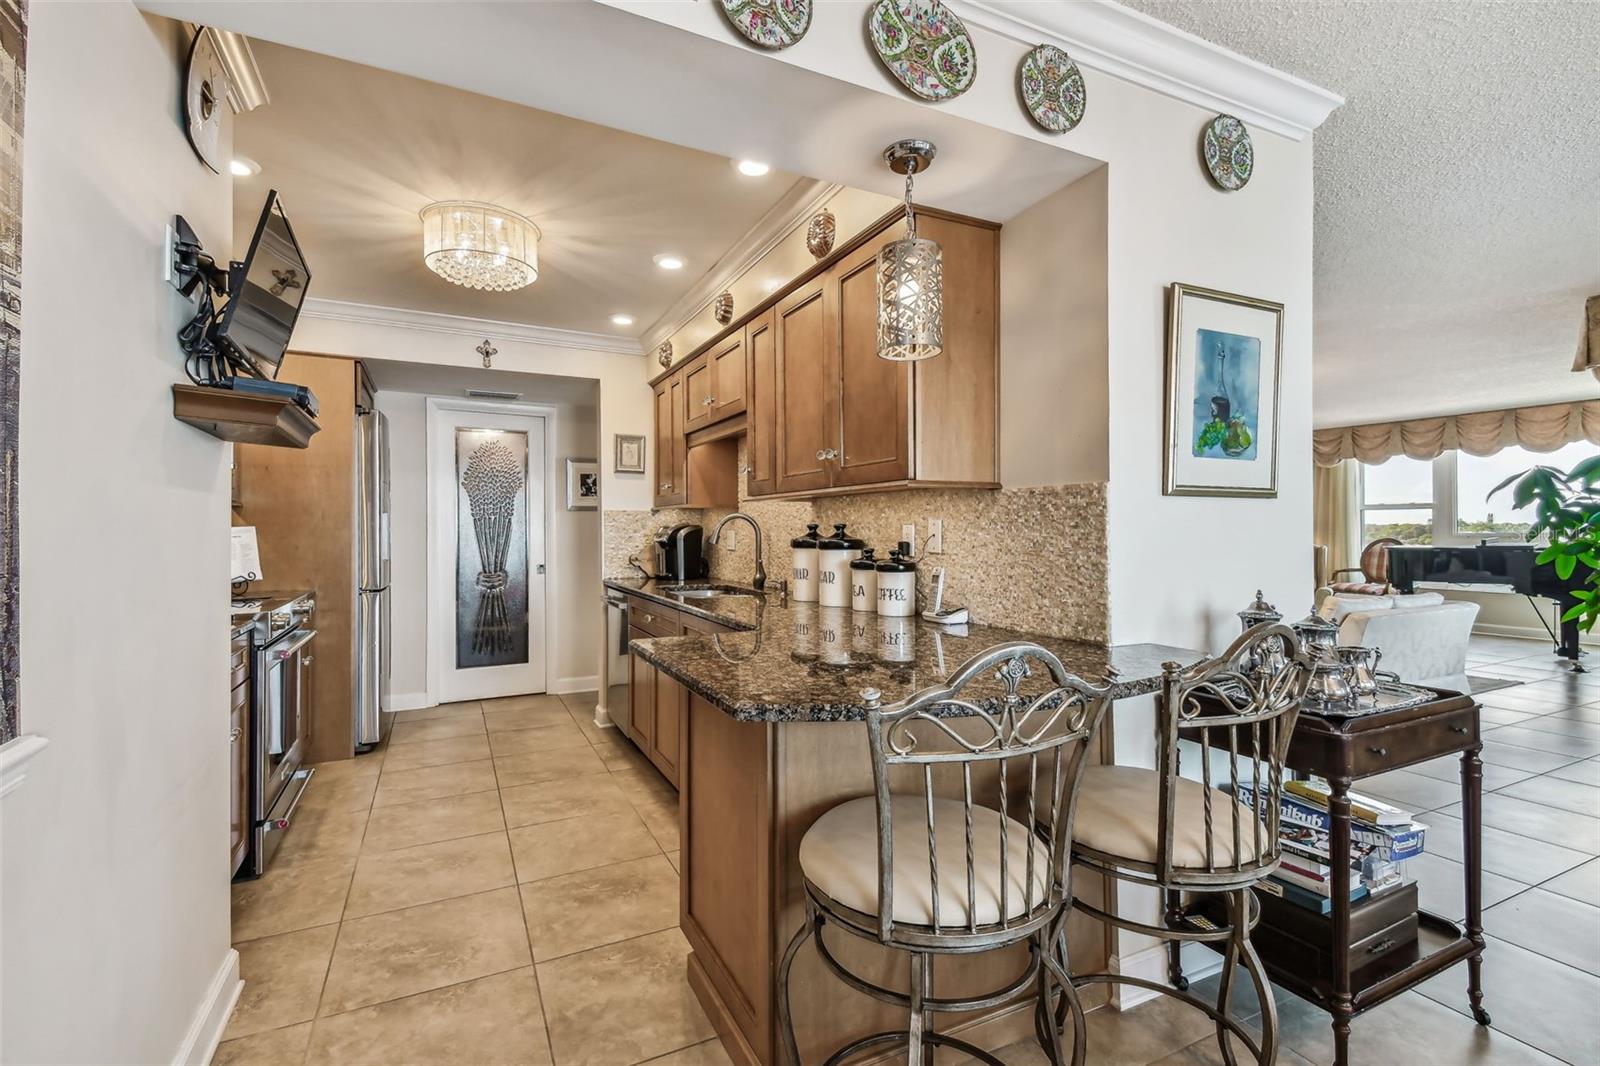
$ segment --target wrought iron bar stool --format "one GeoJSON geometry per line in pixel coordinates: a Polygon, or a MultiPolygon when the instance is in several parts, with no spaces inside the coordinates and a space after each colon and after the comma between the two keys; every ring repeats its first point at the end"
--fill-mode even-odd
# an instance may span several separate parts
{"type": "MultiPolygon", "coordinates": [[[[1065,1002],[1076,998],[1061,961],[1051,949],[1070,904],[1070,834],[1083,757],[1105,713],[1108,693],[1069,673],[1055,655],[1037,644],[1018,642],[995,646],[969,659],[941,686],[927,688],[889,706],[880,706],[876,690],[864,692],[876,794],[845,802],[822,815],[803,836],[799,851],[806,896],[806,920],[783,954],[778,979],[780,1021],[790,1062],[800,1064],[788,992],[790,971],[801,944],[813,938],[824,966],[851,988],[910,1012],[907,1030],[876,1033],[850,1042],[826,1060],[830,1065],[865,1049],[905,1043],[912,1066],[930,1062],[934,1046],[947,1047],[996,1066],[1001,1060],[968,1042],[934,1031],[932,1014],[994,1007],[1037,992],[1037,1026],[1053,1063],[1061,1062],[1061,1040],[1048,1012],[1058,993],[1065,1002]],[[1016,979],[991,993],[959,998],[936,998],[932,989],[933,956],[970,954],[1028,943],[1030,960],[1016,979]],[[909,953],[909,993],[882,987],[851,972],[830,952],[822,934],[825,926],[909,953]],[[1023,694],[1023,682],[1042,666],[1038,693],[1023,694]],[[995,788],[998,807],[985,806],[974,796],[979,793],[995,788]],[[911,792],[891,792],[891,776],[902,787],[911,792]]],[[[1081,1040],[1073,1060],[1081,1062],[1081,1040]]]]}
{"type": "MultiPolygon", "coordinates": [[[[1205,1012],[1215,1023],[1223,1060],[1231,1066],[1237,1061],[1228,1034],[1237,1036],[1261,1064],[1276,1060],[1278,1017],[1267,978],[1248,936],[1261,915],[1251,888],[1279,866],[1279,808],[1288,744],[1310,676],[1310,660],[1290,627],[1267,623],[1246,631],[1220,656],[1187,669],[1166,662],[1158,705],[1158,769],[1098,765],[1085,770],[1072,851],[1072,861],[1122,881],[1159,889],[1165,913],[1162,925],[1137,922],[1074,898],[1073,907],[1111,925],[1167,941],[1171,959],[1188,940],[1224,944],[1221,982],[1215,1006],[1187,991],[1187,981],[1167,984],[1110,972],[1072,976],[1073,984],[1123,983],[1173,996],[1205,1012]],[[1262,1004],[1259,1045],[1232,1016],[1231,996],[1237,969],[1242,963],[1262,1004]],[[1207,896],[1221,896],[1221,907],[1197,905],[1207,896]],[[1190,758],[1190,776],[1183,776],[1180,752],[1190,758]]],[[[1058,1028],[1070,1010],[1077,1033],[1082,1034],[1081,1008],[1075,998],[1065,996],[1055,1011],[1058,1028]]]]}

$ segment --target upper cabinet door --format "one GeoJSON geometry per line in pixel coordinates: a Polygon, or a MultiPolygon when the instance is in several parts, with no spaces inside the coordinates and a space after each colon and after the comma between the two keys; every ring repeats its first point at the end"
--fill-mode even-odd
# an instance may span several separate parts
{"type": "Polygon", "coordinates": [[[837,453],[837,356],[833,288],[828,277],[821,277],[791,293],[776,306],[777,429],[775,478],[777,492],[813,491],[831,486],[832,457],[837,453]]]}
{"type": "Polygon", "coordinates": [[[682,375],[686,402],[685,431],[693,431],[715,420],[714,365],[708,357],[702,356],[687,367],[682,375]]]}
{"type": "Polygon", "coordinates": [[[874,240],[839,263],[831,275],[838,294],[837,336],[839,401],[834,486],[865,485],[904,480],[911,476],[910,365],[883,360],[877,356],[876,254],[879,242],[874,240]]]}
{"type": "Polygon", "coordinates": [[[656,506],[674,506],[682,503],[686,493],[684,433],[685,429],[685,412],[682,374],[675,374],[655,385],[656,470],[657,482],[654,502],[656,506]]]}
{"type": "Polygon", "coordinates": [[[751,497],[776,493],[776,344],[775,311],[769,310],[746,325],[744,346],[747,365],[748,394],[746,398],[746,464],[748,468],[747,492],[751,497]]]}
{"type": "Polygon", "coordinates": [[[743,332],[730,338],[709,356],[713,386],[713,422],[747,411],[747,363],[743,332]]]}

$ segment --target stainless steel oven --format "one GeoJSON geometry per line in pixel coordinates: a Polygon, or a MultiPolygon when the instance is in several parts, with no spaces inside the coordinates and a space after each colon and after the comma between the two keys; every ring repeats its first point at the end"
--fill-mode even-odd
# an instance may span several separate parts
{"type": "Polygon", "coordinates": [[[603,658],[604,675],[601,679],[601,695],[604,707],[611,721],[625,734],[631,733],[630,657],[628,650],[630,621],[627,597],[618,591],[607,589],[604,596],[605,616],[605,654],[603,658]]]}
{"type": "Polygon", "coordinates": [[[252,771],[252,846],[245,864],[255,876],[264,871],[291,824],[295,810],[313,771],[302,766],[307,724],[310,718],[316,630],[311,626],[315,598],[309,594],[275,604],[258,623],[254,656],[255,713],[254,764],[252,771]]]}

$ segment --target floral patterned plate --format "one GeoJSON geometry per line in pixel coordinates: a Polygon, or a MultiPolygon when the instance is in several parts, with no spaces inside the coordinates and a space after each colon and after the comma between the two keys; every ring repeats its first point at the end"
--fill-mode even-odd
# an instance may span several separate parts
{"type": "Polygon", "coordinates": [[[780,50],[796,43],[806,34],[812,18],[812,0],[717,0],[717,4],[723,15],[736,31],[753,43],[767,49],[780,50]]]}
{"type": "Polygon", "coordinates": [[[1253,172],[1253,147],[1249,133],[1242,121],[1230,115],[1219,115],[1202,130],[1201,149],[1207,169],[1217,186],[1226,191],[1236,191],[1245,187],[1253,172]]]}
{"type": "Polygon", "coordinates": [[[1071,130],[1082,120],[1086,106],[1086,88],[1080,70],[1065,51],[1053,45],[1041,44],[1026,55],[1019,69],[1018,85],[1026,109],[1037,124],[1047,131],[1061,133],[1071,130]]]}
{"type": "Polygon", "coordinates": [[[912,93],[926,100],[939,101],[951,99],[965,92],[975,80],[977,65],[975,46],[963,22],[939,0],[879,0],[869,11],[867,28],[870,40],[880,60],[889,72],[912,93]]]}

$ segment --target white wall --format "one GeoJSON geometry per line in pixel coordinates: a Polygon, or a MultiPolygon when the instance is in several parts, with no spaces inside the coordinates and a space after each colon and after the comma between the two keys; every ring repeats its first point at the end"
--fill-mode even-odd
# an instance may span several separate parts
{"type": "MultiPolygon", "coordinates": [[[[238,978],[228,930],[228,446],[172,418],[169,386],[183,377],[174,333],[185,315],[176,294],[159,279],[164,225],[181,212],[222,259],[230,249],[231,180],[206,171],[189,149],[179,122],[179,66],[188,42],[174,24],[145,18],[130,3],[49,4],[31,8],[24,171],[24,324],[21,412],[22,728],[50,739],[20,788],[0,801],[0,1060],[13,1063],[166,1063],[184,1051],[213,991],[222,1023],[238,978]]],[[[204,1057],[210,1032],[189,1053],[204,1057]]]]}
{"type": "MultiPolygon", "coordinates": [[[[427,571],[426,394],[379,390],[376,404],[389,418],[391,453],[391,551],[392,669],[390,710],[432,705],[427,675],[427,571]]],[[[566,511],[563,483],[552,483],[546,585],[547,689],[556,693],[595,688],[599,646],[598,627],[588,624],[597,609],[600,574],[600,511],[566,511]]],[[[549,467],[561,472],[564,459],[598,457],[597,411],[594,406],[542,397],[534,390],[518,401],[556,408],[554,450],[549,467]]]]}
{"type": "Polygon", "coordinates": [[[1104,482],[1109,475],[1107,248],[1108,168],[1101,167],[1014,217],[1001,230],[1000,322],[1001,326],[1001,481],[1008,487],[1104,482]]]}

